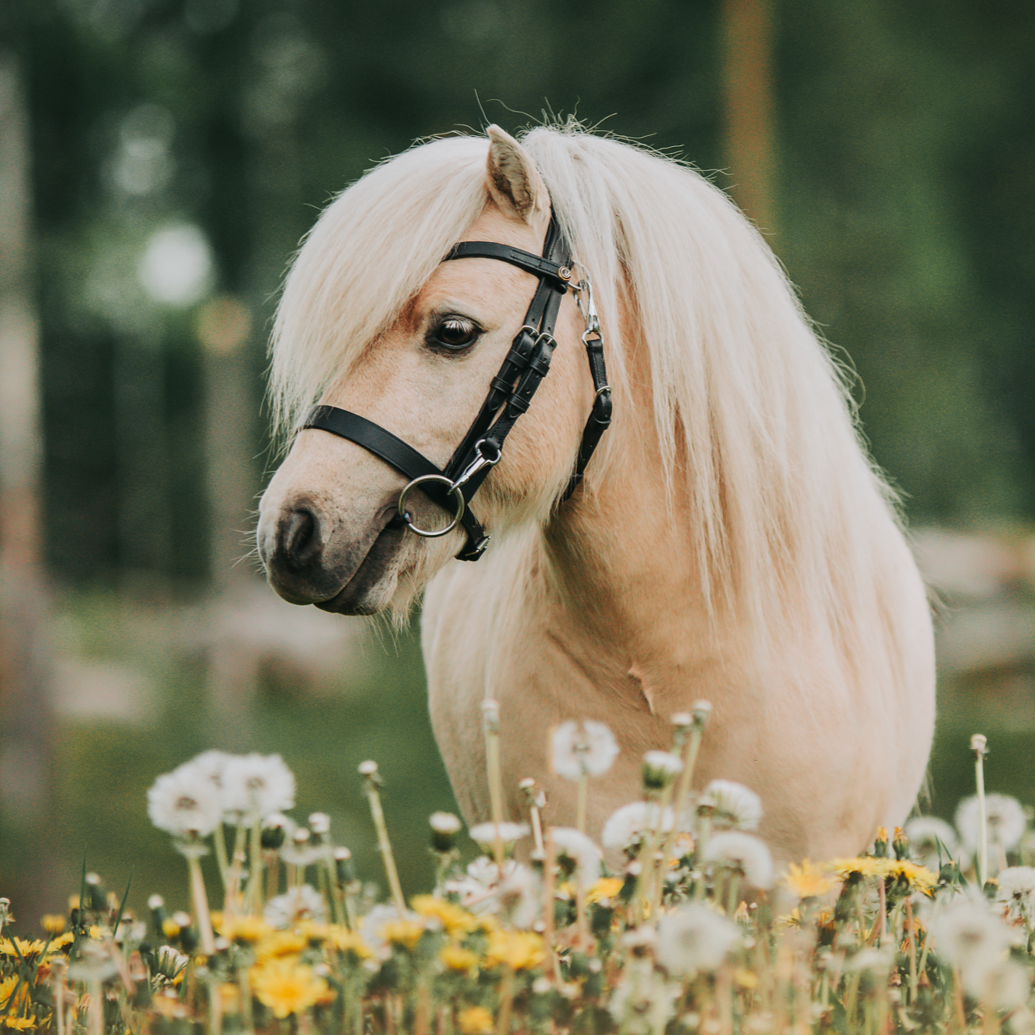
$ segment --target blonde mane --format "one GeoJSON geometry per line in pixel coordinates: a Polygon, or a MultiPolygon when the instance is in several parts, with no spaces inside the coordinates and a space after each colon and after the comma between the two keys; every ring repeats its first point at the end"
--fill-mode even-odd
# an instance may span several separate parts
{"type": "MultiPolygon", "coordinates": [[[[859,685],[893,688],[900,651],[888,650],[909,627],[894,596],[903,559],[883,547],[896,520],[892,494],[865,455],[838,367],[812,329],[781,267],[759,234],[718,188],[684,165],[641,148],[570,127],[536,127],[521,138],[549,189],[554,210],[578,260],[591,277],[605,335],[609,375],[616,392],[616,421],[627,399],[626,357],[632,347],[647,348],[661,469],[669,487],[686,484],[689,492],[669,494],[673,518],[688,522],[697,549],[702,593],[714,608],[737,607],[749,619],[761,650],[810,628],[808,639],[845,677],[829,691],[834,701],[859,685]],[[636,327],[623,327],[618,305],[624,297],[636,327]]],[[[307,407],[385,330],[485,206],[485,137],[452,137],[423,144],[376,168],[338,196],[315,225],[287,278],[273,333],[271,393],[281,428],[293,430],[307,407]]],[[[606,436],[588,476],[606,478],[612,441],[606,436]]]]}

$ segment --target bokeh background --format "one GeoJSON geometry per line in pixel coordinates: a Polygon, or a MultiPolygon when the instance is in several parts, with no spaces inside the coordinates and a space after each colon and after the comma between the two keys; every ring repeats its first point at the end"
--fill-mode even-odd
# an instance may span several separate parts
{"type": "Polygon", "coordinates": [[[265,340],[284,266],[320,207],[367,168],[421,137],[497,122],[514,132],[544,116],[570,116],[685,157],[714,177],[765,230],[822,332],[856,371],[862,422],[874,454],[903,493],[923,566],[940,594],[941,706],[930,809],[947,817],[973,784],[966,739],[977,730],[990,736],[989,786],[1035,804],[1031,734],[1035,728],[1035,79],[1035,7],[1026,0],[565,0],[2,0],[0,19],[0,888],[25,920],[62,907],[84,864],[139,909],[152,890],[185,905],[182,864],[146,819],[145,791],[156,777],[206,747],[280,753],[299,778],[297,819],[324,809],[367,880],[381,878],[355,765],[374,757],[385,775],[385,805],[407,890],[427,884],[426,815],[455,805],[430,733],[416,629],[400,633],[283,604],[263,584],[250,549],[255,498],[275,463],[263,411],[265,340]]]}

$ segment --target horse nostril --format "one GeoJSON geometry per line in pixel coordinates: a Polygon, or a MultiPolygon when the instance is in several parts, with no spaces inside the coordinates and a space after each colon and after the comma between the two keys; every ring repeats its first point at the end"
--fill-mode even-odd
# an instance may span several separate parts
{"type": "Polygon", "coordinates": [[[296,571],[308,566],[320,552],[319,525],[316,515],[306,509],[299,509],[291,512],[281,527],[281,552],[288,566],[296,571]]]}

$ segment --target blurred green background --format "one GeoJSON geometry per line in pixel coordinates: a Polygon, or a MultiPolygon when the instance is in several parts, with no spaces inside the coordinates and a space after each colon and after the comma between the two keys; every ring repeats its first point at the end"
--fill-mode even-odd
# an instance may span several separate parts
{"type": "Polygon", "coordinates": [[[0,10],[0,597],[0,889],[26,918],[61,907],[83,862],[121,892],[133,871],[131,901],[139,908],[152,890],[185,904],[181,864],[146,820],[145,791],[157,776],[206,747],[281,753],[299,779],[298,819],[326,810],[368,880],[381,876],[355,765],[375,757],[386,779],[385,806],[408,891],[427,884],[426,815],[455,806],[427,722],[423,671],[413,630],[398,635],[280,603],[262,584],[249,548],[255,498],[274,464],[262,409],[265,340],[284,266],[321,206],[366,169],[420,137],[497,122],[514,132],[550,110],[684,156],[708,172],[763,226],[821,331],[857,371],[862,422],[876,458],[903,492],[925,569],[941,594],[941,717],[933,767],[933,809],[948,816],[972,782],[965,742],[978,728],[990,736],[989,787],[1035,802],[1030,744],[1035,724],[1035,405],[1035,79],[1035,6],[1023,0],[855,0],[567,0],[380,0],[3,0],[0,10]],[[738,90],[757,103],[755,137],[736,143],[738,90]]]}

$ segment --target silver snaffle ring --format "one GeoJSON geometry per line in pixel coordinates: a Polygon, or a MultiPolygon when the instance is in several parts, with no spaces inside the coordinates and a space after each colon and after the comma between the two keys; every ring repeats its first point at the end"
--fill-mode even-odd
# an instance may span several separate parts
{"type": "Polygon", "coordinates": [[[465,500],[460,488],[444,475],[430,474],[415,478],[407,484],[400,495],[398,502],[398,515],[416,535],[427,538],[437,538],[447,534],[457,527],[463,516],[465,509],[465,500]],[[406,497],[412,489],[428,482],[436,482],[445,486],[456,502],[456,511],[450,523],[444,528],[437,530],[425,530],[415,525],[405,506],[406,497]]]}

